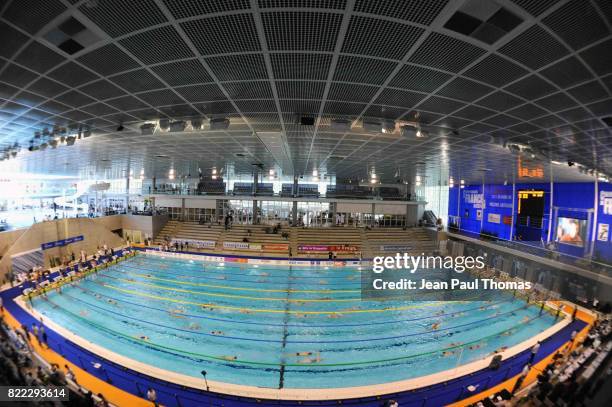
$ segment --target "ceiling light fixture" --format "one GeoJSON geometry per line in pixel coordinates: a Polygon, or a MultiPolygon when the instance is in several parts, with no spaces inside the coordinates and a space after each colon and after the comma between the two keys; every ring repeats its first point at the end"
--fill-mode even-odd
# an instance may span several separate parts
{"type": "Polygon", "coordinates": [[[159,122],[159,126],[162,131],[168,131],[169,127],[170,127],[170,123],[169,119],[160,119],[159,122]]]}
{"type": "Polygon", "coordinates": [[[141,135],[153,135],[156,125],[152,123],[145,123],[140,127],[141,133],[141,135]]]}

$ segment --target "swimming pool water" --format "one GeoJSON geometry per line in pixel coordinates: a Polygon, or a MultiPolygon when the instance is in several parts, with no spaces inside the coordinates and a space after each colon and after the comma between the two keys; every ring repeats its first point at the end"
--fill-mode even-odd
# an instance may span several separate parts
{"type": "Polygon", "coordinates": [[[274,388],[329,388],[377,384],[417,377],[449,369],[484,357],[500,347],[518,344],[554,324],[554,318],[546,313],[539,315],[539,308],[502,293],[493,301],[448,302],[438,301],[365,301],[360,296],[360,271],[354,267],[281,267],[210,263],[142,254],[112,266],[44,298],[33,299],[34,308],[51,320],[83,338],[124,356],[167,370],[197,377],[206,369],[208,379],[229,383],[274,388]]]}

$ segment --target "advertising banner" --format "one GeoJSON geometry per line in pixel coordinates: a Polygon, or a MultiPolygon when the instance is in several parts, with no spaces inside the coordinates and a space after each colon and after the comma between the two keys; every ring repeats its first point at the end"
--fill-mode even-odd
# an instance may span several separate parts
{"type": "Polygon", "coordinates": [[[249,243],[241,242],[223,242],[223,247],[227,249],[247,250],[249,249],[249,243]]]}
{"type": "Polygon", "coordinates": [[[287,244],[264,244],[263,247],[264,251],[287,251],[289,247],[289,245],[287,244]]]}
{"type": "Polygon", "coordinates": [[[337,252],[350,253],[359,252],[359,247],[352,245],[298,245],[298,251],[303,252],[337,252]]]}
{"type": "Polygon", "coordinates": [[[209,241],[193,239],[172,239],[171,244],[178,243],[183,243],[183,244],[187,243],[190,247],[199,248],[215,248],[217,242],[213,241],[209,241]]]}
{"type": "Polygon", "coordinates": [[[599,223],[598,225],[597,240],[600,241],[606,242],[608,241],[609,233],[609,224],[607,224],[599,223]]]}
{"type": "Polygon", "coordinates": [[[487,217],[487,221],[490,223],[500,224],[501,220],[501,215],[496,213],[488,213],[487,217]]]}
{"type": "Polygon", "coordinates": [[[379,246],[379,250],[385,252],[398,252],[396,253],[406,252],[410,251],[413,247],[409,245],[402,245],[394,244],[392,245],[381,245],[379,246]]]}
{"type": "Polygon", "coordinates": [[[45,250],[57,247],[60,247],[68,245],[73,243],[83,241],[85,236],[81,235],[79,236],[71,237],[69,238],[51,242],[49,242],[41,244],[41,250],[45,250]]]}

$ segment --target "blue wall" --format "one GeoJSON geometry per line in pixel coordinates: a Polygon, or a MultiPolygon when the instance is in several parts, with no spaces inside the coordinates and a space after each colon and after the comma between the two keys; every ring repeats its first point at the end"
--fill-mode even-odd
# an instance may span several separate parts
{"type": "MultiPolygon", "coordinates": [[[[555,241],[557,218],[562,217],[590,220],[587,225],[585,240],[591,241],[593,228],[598,228],[594,223],[594,210],[598,215],[598,224],[612,225],[612,183],[599,183],[599,196],[597,208],[595,208],[595,183],[554,183],[552,194],[550,183],[522,183],[515,186],[514,225],[505,224],[503,219],[512,216],[513,185],[467,185],[462,189],[458,186],[449,189],[449,216],[458,216],[460,220],[460,230],[476,234],[483,233],[507,240],[514,239],[519,235],[526,241],[531,241],[537,244],[541,241],[548,242],[548,234],[549,224],[552,224],[550,240],[555,241]],[[544,214],[541,228],[517,226],[517,215],[518,192],[522,190],[543,190],[545,199],[544,214]],[[482,220],[476,215],[482,210],[482,220]]],[[[595,241],[594,256],[609,262],[612,261],[612,233],[608,233],[607,241],[595,241]]],[[[588,252],[588,244],[584,248],[566,244],[557,244],[557,251],[576,256],[581,256],[588,252]]]]}

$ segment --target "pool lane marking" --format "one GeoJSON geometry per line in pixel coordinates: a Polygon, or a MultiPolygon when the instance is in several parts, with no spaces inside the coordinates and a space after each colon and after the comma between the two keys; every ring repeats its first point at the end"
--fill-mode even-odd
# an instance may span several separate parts
{"type": "MultiPolygon", "coordinates": [[[[173,291],[201,295],[206,295],[214,297],[234,298],[264,301],[279,301],[302,302],[308,303],[311,302],[345,302],[364,301],[363,297],[342,298],[336,299],[332,298],[314,299],[299,299],[299,298],[288,300],[286,298],[264,297],[253,297],[229,294],[218,293],[214,293],[206,291],[196,291],[169,287],[128,279],[113,276],[99,272],[98,274],[104,277],[134,284],[151,287],[167,291],[173,291]]],[[[405,301],[410,299],[403,296],[397,296],[395,297],[387,297],[386,300],[401,300],[405,301]]],[[[422,295],[437,295],[437,292],[434,291],[429,293],[425,293],[422,295]]],[[[477,297],[471,297],[466,300],[472,300],[477,297]]],[[[375,291],[374,289],[367,291],[375,291]]],[[[283,289],[281,292],[285,292],[283,289]]]]}
{"type": "MultiPolygon", "coordinates": [[[[295,270],[296,272],[313,271],[330,274],[334,272],[353,273],[359,274],[364,272],[364,270],[359,270],[357,266],[350,266],[346,265],[338,266],[314,266],[301,266],[295,270]]],[[[260,271],[269,271],[282,274],[276,277],[283,277],[286,272],[284,268],[290,265],[278,265],[274,266],[265,264],[258,265],[257,269],[260,271]]],[[[184,263],[191,265],[195,265],[197,262],[203,266],[206,271],[211,271],[218,268],[216,266],[220,261],[212,261],[194,260],[194,263],[189,263],[189,260],[185,259],[177,259],[184,263]]],[[[254,264],[248,263],[224,262],[227,269],[234,270],[251,270],[254,264]]],[[[154,261],[150,263],[174,266],[175,267],[178,265],[171,263],[169,264],[165,261],[159,261],[158,256],[145,257],[154,261]]],[[[139,258],[134,260],[139,264],[143,264],[147,265],[147,262],[138,262],[139,258]]],[[[196,266],[197,270],[196,271],[200,270],[200,267],[196,266]]],[[[232,256],[224,256],[228,258],[232,256]]],[[[322,260],[327,261],[327,259],[322,260]]]]}
{"type": "MultiPolygon", "coordinates": [[[[401,356],[393,358],[381,359],[369,361],[351,362],[323,363],[318,364],[302,363],[293,363],[287,364],[284,366],[295,367],[305,366],[312,367],[325,367],[352,366],[377,363],[384,363],[402,360],[439,353],[450,350],[481,342],[494,337],[498,336],[517,328],[512,326],[511,328],[459,345],[454,346],[417,354],[401,356]]],[[[156,348],[173,351],[182,354],[220,361],[228,364],[227,360],[221,357],[191,352],[158,344],[153,343],[149,341],[127,335],[103,326],[62,308],[67,313],[78,319],[83,321],[87,324],[94,326],[103,331],[109,332],[113,335],[125,338],[131,341],[156,348]]],[[[262,362],[241,360],[237,359],[230,362],[236,363],[260,366],[278,366],[278,363],[262,362]]],[[[525,322],[528,323],[543,316],[539,315],[525,322]]],[[[46,299],[52,304],[58,306],[50,300],[46,299]]]]}
{"type": "Polygon", "coordinates": [[[285,313],[283,319],[283,330],[281,344],[281,352],[279,374],[279,383],[278,388],[281,389],[284,387],[284,378],[286,366],[286,350],[287,340],[289,333],[288,326],[290,315],[290,300],[292,281],[292,268],[290,264],[289,266],[287,284],[285,308],[285,313]]]}
{"type": "MultiPolygon", "coordinates": [[[[257,275],[249,273],[236,273],[228,272],[227,269],[223,269],[223,271],[218,271],[221,269],[216,266],[210,265],[208,268],[206,267],[199,271],[203,273],[216,274],[226,274],[232,276],[247,276],[262,277],[261,275],[257,275]]],[[[350,276],[350,274],[362,273],[362,271],[355,270],[349,273],[350,272],[343,271],[347,273],[346,275],[332,276],[321,275],[311,276],[293,276],[294,279],[345,279],[350,276]]],[[[166,272],[163,270],[171,270],[169,269],[152,269],[141,267],[135,267],[123,264],[124,267],[135,269],[143,269],[149,271],[162,272],[166,272]]],[[[273,278],[286,278],[286,275],[269,275],[264,277],[273,278]]],[[[266,271],[264,270],[272,271],[269,269],[257,268],[257,271],[266,271]]],[[[192,270],[197,272],[199,270],[192,270]]],[[[326,269],[321,271],[327,271],[326,269]]]]}
{"type": "Polygon", "coordinates": [[[178,288],[174,288],[157,285],[108,275],[98,271],[98,275],[112,279],[134,284],[150,287],[167,291],[171,291],[216,297],[230,298],[265,301],[274,301],[307,302],[349,302],[362,301],[361,297],[334,299],[295,299],[287,300],[286,298],[272,297],[267,298],[265,297],[256,297],[240,295],[216,293],[204,291],[197,291],[178,288]]]}
{"type": "MultiPolygon", "coordinates": [[[[496,314],[483,319],[462,324],[439,329],[435,329],[408,334],[384,337],[342,340],[322,340],[306,341],[304,340],[288,341],[292,344],[324,344],[345,343],[381,341],[406,338],[451,330],[486,322],[486,321],[514,313],[528,307],[529,306],[525,305],[500,314],[496,314]]],[[[165,325],[137,318],[109,309],[96,305],[75,297],[69,294],[64,293],[65,296],[99,310],[125,318],[163,328],[205,336],[238,340],[271,343],[282,343],[283,350],[287,343],[288,331],[283,331],[283,340],[274,340],[232,336],[224,335],[217,335],[181,328],[165,325]]],[[[64,307],[61,307],[55,303],[62,310],[68,310],[64,307]]],[[[278,324],[282,327],[287,325],[278,324]]]]}
{"type": "MultiPolygon", "coordinates": [[[[340,327],[353,327],[377,325],[389,325],[398,323],[402,323],[428,319],[436,317],[452,316],[458,314],[479,310],[484,306],[477,307],[451,312],[453,313],[434,314],[416,318],[396,320],[391,320],[371,322],[360,324],[307,324],[290,324],[287,326],[302,328],[317,328],[340,327]]],[[[168,313],[168,310],[149,306],[143,304],[131,302],[124,299],[106,295],[93,290],[87,289],[79,285],[78,288],[85,292],[91,293],[120,302],[165,313],[168,313]]],[[[188,314],[183,314],[187,317],[205,319],[223,322],[268,326],[283,326],[283,324],[276,324],[246,321],[240,321],[236,320],[210,317],[204,315],[188,314]]],[[[510,300],[504,300],[485,306],[485,310],[495,305],[512,301],[510,300]]]]}
{"type": "MultiPolygon", "coordinates": [[[[209,270],[204,270],[198,275],[188,275],[177,273],[163,269],[162,270],[128,266],[123,262],[112,266],[120,269],[122,267],[143,272],[148,271],[152,273],[160,273],[173,276],[185,277],[221,281],[227,281],[226,279],[220,278],[214,278],[209,275],[214,274],[233,276],[235,275],[248,276],[262,278],[286,278],[286,276],[266,276],[246,273],[244,274],[222,273],[212,272],[209,270]]],[[[299,284],[309,285],[326,286],[346,286],[355,282],[359,283],[361,280],[350,280],[350,281],[326,283],[315,282],[311,281],[303,281],[299,284]]],[[[253,284],[270,284],[273,282],[262,282],[254,280],[249,280],[233,279],[230,281],[243,282],[253,284]]],[[[324,280],[330,277],[320,276],[314,277],[311,279],[318,278],[324,280]]],[[[263,269],[257,269],[260,271],[263,269]]]]}
{"type": "MultiPolygon", "coordinates": [[[[280,289],[263,289],[244,287],[236,287],[220,285],[209,284],[188,282],[179,280],[167,279],[158,277],[154,277],[146,274],[134,273],[130,273],[133,275],[148,279],[187,285],[207,287],[241,291],[266,292],[280,292],[284,293],[288,290],[280,289]]],[[[319,290],[300,290],[292,289],[288,292],[297,293],[297,292],[310,293],[361,293],[361,290],[344,290],[340,289],[336,290],[335,289],[319,290]]]]}
{"type": "MultiPolygon", "coordinates": [[[[208,303],[202,303],[190,301],[180,300],[149,294],[142,293],[132,290],[125,289],[108,284],[104,284],[104,286],[118,291],[135,295],[164,301],[194,305],[212,308],[225,309],[263,313],[284,313],[286,310],[278,309],[270,309],[250,308],[220,305],[208,303]]],[[[401,307],[392,307],[377,309],[330,311],[288,311],[289,313],[296,314],[307,314],[311,315],[334,314],[363,313],[382,313],[386,312],[397,311],[434,306],[439,306],[444,305],[444,301],[439,301],[432,303],[427,303],[419,305],[413,305],[401,307]]],[[[470,302],[465,300],[455,302],[470,302]]]]}

